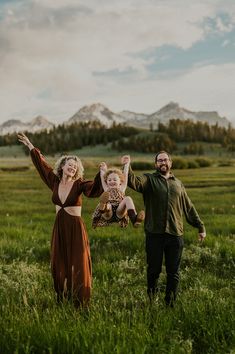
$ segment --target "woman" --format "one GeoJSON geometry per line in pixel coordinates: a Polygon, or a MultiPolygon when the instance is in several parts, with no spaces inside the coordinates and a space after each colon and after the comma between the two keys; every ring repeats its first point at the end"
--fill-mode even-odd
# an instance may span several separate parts
{"type": "Polygon", "coordinates": [[[32,160],[42,179],[45,183],[52,191],[52,201],[56,207],[56,217],[52,233],[51,250],[51,266],[53,279],[58,302],[62,301],[64,298],[73,300],[75,306],[86,305],[89,303],[91,291],[91,264],[90,251],[87,232],[85,225],[81,217],[82,193],[88,197],[99,197],[103,191],[99,173],[95,177],[94,181],[83,180],[83,167],[80,159],[75,156],[62,156],[56,163],[54,171],[47,163],[37,148],[35,148],[25,134],[18,134],[18,140],[29,148],[32,160]]]}

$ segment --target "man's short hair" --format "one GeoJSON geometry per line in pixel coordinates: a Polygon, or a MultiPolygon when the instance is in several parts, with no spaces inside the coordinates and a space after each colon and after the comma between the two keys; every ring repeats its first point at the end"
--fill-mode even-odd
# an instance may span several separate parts
{"type": "Polygon", "coordinates": [[[157,162],[157,159],[159,155],[164,153],[168,155],[170,162],[171,160],[171,155],[166,151],[162,150],[158,152],[155,157],[155,162],[157,162]]]}

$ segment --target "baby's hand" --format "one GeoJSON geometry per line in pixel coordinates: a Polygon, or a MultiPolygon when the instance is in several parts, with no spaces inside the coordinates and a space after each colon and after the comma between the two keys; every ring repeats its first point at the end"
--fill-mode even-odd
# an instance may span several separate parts
{"type": "Polygon", "coordinates": [[[121,162],[123,164],[130,164],[131,159],[130,161],[130,155],[124,155],[123,157],[122,155],[121,162]]]}
{"type": "Polygon", "coordinates": [[[106,172],[105,171],[107,170],[107,166],[105,162],[101,162],[99,166],[100,171],[106,172]]]}

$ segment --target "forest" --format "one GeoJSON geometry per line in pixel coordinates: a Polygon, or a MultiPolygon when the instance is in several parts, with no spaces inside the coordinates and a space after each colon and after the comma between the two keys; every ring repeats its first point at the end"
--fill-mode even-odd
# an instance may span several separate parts
{"type": "MultiPolygon", "coordinates": [[[[171,153],[177,151],[179,143],[185,143],[184,147],[180,154],[203,155],[204,153],[203,143],[214,143],[218,144],[226,150],[231,152],[235,151],[235,130],[231,125],[227,128],[217,125],[210,125],[204,122],[195,122],[188,120],[173,119],[167,124],[159,123],[157,129],[153,130],[150,124],[149,130],[132,127],[122,124],[114,124],[109,128],[97,121],[76,123],[69,125],[59,125],[48,131],[46,130],[34,133],[25,132],[39,149],[43,149],[44,153],[52,155],[58,152],[62,153],[82,148],[86,146],[95,146],[101,144],[105,145],[111,143],[112,149],[119,151],[134,151],[138,152],[149,153],[161,150],[166,150],[171,153]]],[[[16,134],[8,134],[0,137],[0,146],[14,145],[18,143],[16,134]]]]}

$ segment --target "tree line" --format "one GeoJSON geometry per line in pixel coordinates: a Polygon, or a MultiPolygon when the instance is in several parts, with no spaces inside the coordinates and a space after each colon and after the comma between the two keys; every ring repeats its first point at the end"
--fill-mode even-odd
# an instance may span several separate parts
{"type": "MultiPolygon", "coordinates": [[[[108,144],[108,143],[119,139],[123,137],[129,137],[138,133],[138,129],[121,124],[113,124],[109,129],[98,121],[92,121],[90,122],[82,122],[69,125],[60,125],[49,131],[45,130],[36,133],[26,132],[25,133],[33,143],[36,146],[46,154],[53,154],[57,152],[64,152],[76,149],[80,149],[85,146],[95,146],[99,144],[108,144]]],[[[17,135],[15,134],[8,134],[0,137],[0,146],[11,145],[18,144],[17,135]]]]}
{"type": "MultiPolygon", "coordinates": [[[[64,152],[79,149],[85,146],[95,146],[99,144],[106,144],[111,143],[112,148],[121,151],[129,150],[149,153],[161,150],[165,150],[172,152],[177,150],[177,143],[183,142],[187,143],[182,152],[185,154],[190,154],[203,155],[204,151],[202,142],[214,143],[218,143],[229,151],[235,151],[235,129],[230,125],[227,127],[221,127],[217,124],[211,125],[205,122],[195,122],[188,120],[173,119],[167,124],[159,123],[157,129],[153,130],[151,126],[149,130],[145,130],[128,126],[125,124],[114,124],[108,128],[98,121],[84,122],[76,123],[69,125],[60,125],[49,131],[46,130],[34,133],[26,132],[28,136],[39,149],[48,154],[53,154],[57,152],[64,152]]],[[[0,146],[11,145],[19,144],[18,143],[16,134],[8,134],[0,137],[0,146]]]]}
{"type": "Polygon", "coordinates": [[[113,148],[122,151],[127,150],[132,150],[146,152],[151,152],[163,150],[168,150],[170,153],[178,150],[177,143],[188,143],[181,152],[185,154],[203,155],[204,151],[203,142],[212,143],[218,143],[229,151],[235,151],[235,129],[230,125],[227,127],[222,127],[217,124],[213,125],[210,125],[206,122],[194,122],[190,120],[171,119],[168,124],[159,123],[157,129],[154,131],[150,125],[150,130],[151,134],[147,134],[143,136],[140,134],[130,138],[122,138],[112,143],[113,148]]]}

